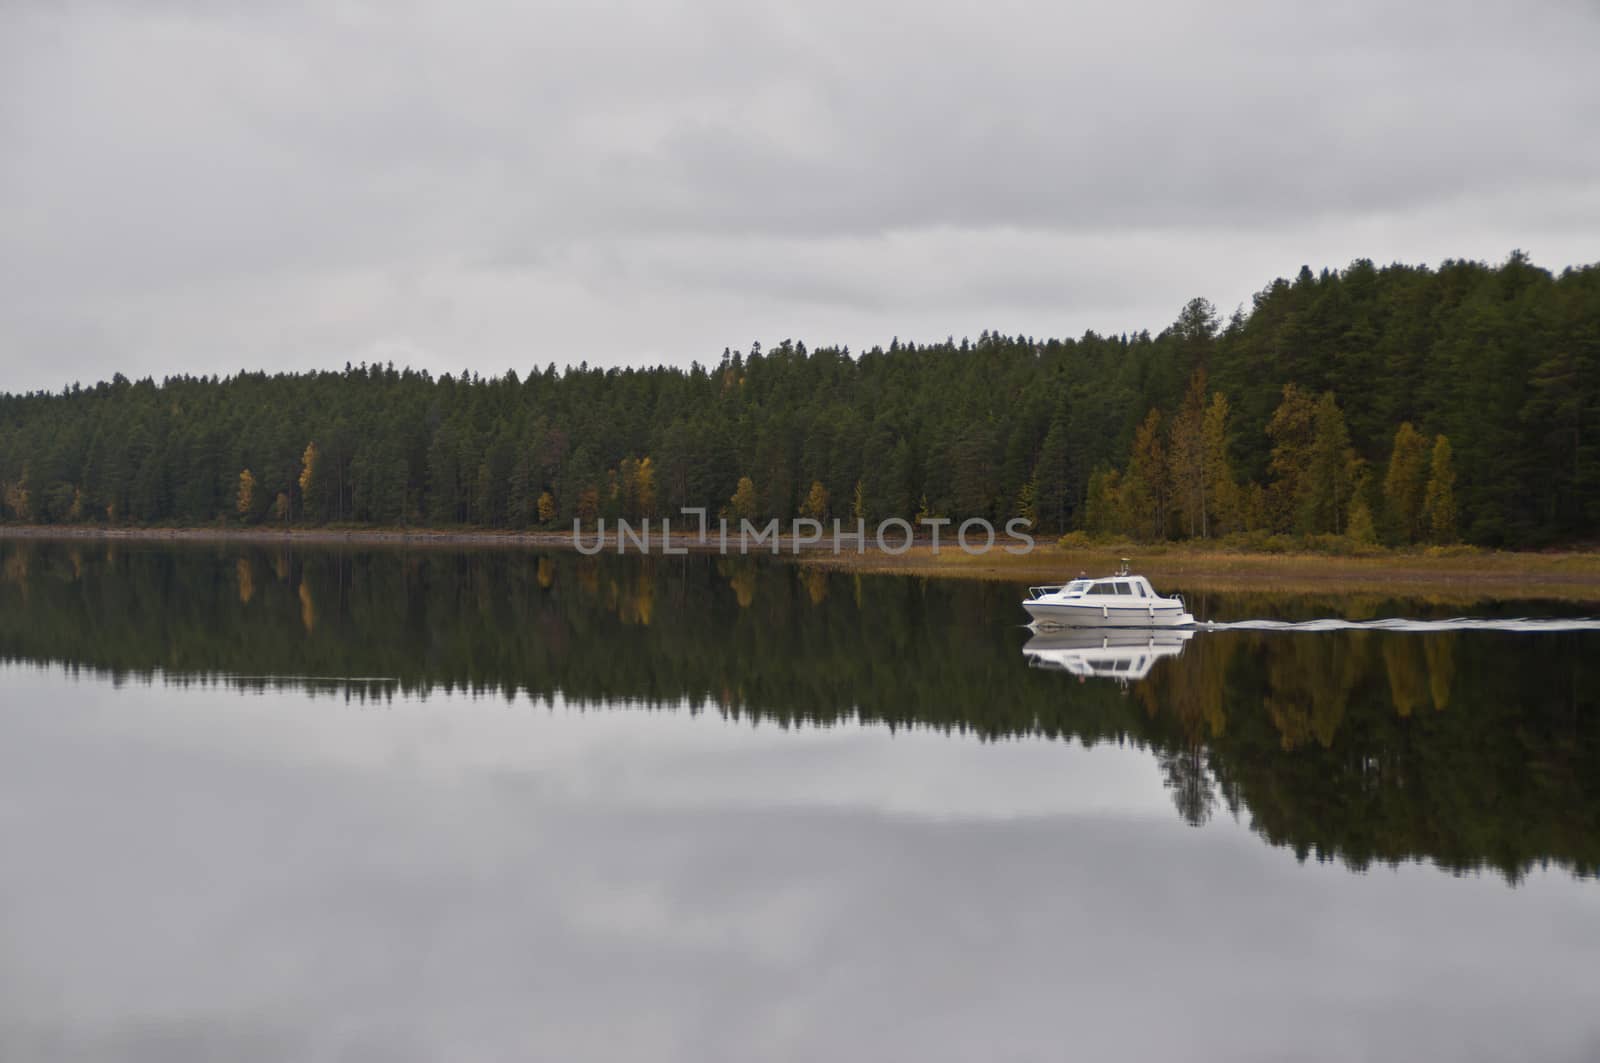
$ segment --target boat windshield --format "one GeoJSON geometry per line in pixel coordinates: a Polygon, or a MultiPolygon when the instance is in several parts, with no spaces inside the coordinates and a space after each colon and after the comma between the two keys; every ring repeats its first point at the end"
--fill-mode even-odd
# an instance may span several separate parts
{"type": "Polygon", "coordinates": [[[1075,580],[1068,583],[1063,590],[1063,594],[1069,595],[1082,593],[1087,589],[1090,584],[1090,580],[1075,580]]]}

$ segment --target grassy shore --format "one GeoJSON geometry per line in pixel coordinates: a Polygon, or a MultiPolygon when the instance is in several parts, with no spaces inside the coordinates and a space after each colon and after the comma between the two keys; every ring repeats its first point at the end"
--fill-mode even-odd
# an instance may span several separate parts
{"type": "MultiPolygon", "coordinates": [[[[780,556],[796,563],[844,571],[1055,584],[1083,573],[1098,575],[1111,571],[1122,556],[1134,559],[1135,568],[1159,587],[1194,592],[1256,592],[1381,594],[1463,602],[1484,599],[1549,599],[1600,603],[1600,551],[1497,552],[1464,548],[1380,551],[1354,556],[1304,552],[1258,552],[1189,544],[1052,543],[1041,540],[1032,552],[1015,556],[998,547],[977,557],[948,546],[936,551],[923,542],[898,555],[870,547],[863,553],[804,546],[796,556],[788,539],[781,542],[780,556]]],[[[300,544],[309,545],[574,549],[569,532],[509,532],[468,529],[280,528],[127,528],[0,525],[0,538],[53,540],[80,539],[198,543],[300,544]]],[[[695,552],[717,551],[716,543],[699,544],[674,532],[674,543],[695,552]]],[[[616,535],[606,535],[605,553],[617,553],[616,535]]],[[[751,554],[768,555],[769,546],[752,548],[751,554]]],[[[659,535],[652,543],[652,552],[660,553],[659,535]]]]}
{"type": "Polygon", "coordinates": [[[1353,557],[1316,553],[1235,551],[1187,544],[1114,544],[1064,547],[1043,543],[1027,555],[1013,555],[997,550],[981,556],[920,545],[897,557],[871,551],[863,556],[815,557],[813,563],[861,571],[1055,584],[1083,573],[1098,575],[1112,571],[1120,558],[1132,558],[1136,570],[1161,588],[1216,592],[1258,591],[1383,594],[1451,600],[1540,598],[1600,602],[1600,552],[1494,552],[1459,548],[1446,551],[1381,551],[1353,557]]]}

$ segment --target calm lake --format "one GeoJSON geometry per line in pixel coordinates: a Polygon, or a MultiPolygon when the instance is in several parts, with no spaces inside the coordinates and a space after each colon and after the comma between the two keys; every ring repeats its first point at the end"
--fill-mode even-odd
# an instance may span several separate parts
{"type": "Polygon", "coordinates": [[[290,549],[0,541],[0,1059],[373,1060],[1594,1059],[1600,1052],[1593,974],[1600,936],[1600,637],[1579,606],[1189,594],[1196,616],[1221,622],[1353,620],[1360,624],[1229,628],[1155,640],[1032,635],[1015,586],[837,574],[755,559],[598,557],[504,551],[290,549]],[[1467,614],[1492,624],[1385,626],[1384,618],[1442,620],[1467,614]],[[1517,616],[1568,621],[1532,631],[1517,616]]]}

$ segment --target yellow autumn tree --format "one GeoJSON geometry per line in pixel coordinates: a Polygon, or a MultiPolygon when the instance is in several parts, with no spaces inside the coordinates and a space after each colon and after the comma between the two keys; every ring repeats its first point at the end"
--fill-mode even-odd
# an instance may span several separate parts
{"type": "Polygon", "coordinates": [[[247,468],[240,472],[236,504],[236,511],[242,517],[248,518],[253,513],[256,485],[256,481],[251,471],[247,468]]]}
{"type": "Polygon", "coordinates": [[[29,521],[32,516],[30,491],[28,485],[28,474],[25,468],[19,480],[15,482],[8,482],[0,486],[0,498],[3,498],[4,509],[12,516],[21,521],[29,521]]]}
{"type": "Polygon", "coordinates": [[[1438,435],[1435,441],[1431,459],[1429,478],[1425,491],[1424,506],[1427,524],[1433,541],[1437,543],[1455,542],[1457,517],[1453,491],[1455,476],[1451,443],[1445,435],[1438,435]]]}
{"type": "Polygon", "coordinates": [[[800,516],[822,521],[827,521],[829,515],[830,499],[829,493],[824,485],[819,481],[814,481],[807,495],[800,508],[800,516]]]}
{"type": "Polygon", "coordinates": [[[634,504],[638,516],[647,519],[655,515],[657,501],[656,468],[652,459],[648,455],[639,459],[635,475],[634,494],[634,504]]]}
{"type": "Polygon", "coordinates": [[[654,515],[656,503],[656,470],[652,459],[647,456],[639,459],[628,457],[621,462],[616,472],[613,495],[620,502],[621,514],[626,519],[647,519],[654,515]]]}
{"type": "Polygon", "coordinates": [[[759,502],[753,480],[748,476],[742,476],[738,482],[736,490],[729,500],[729,514],[732,519],[737,520],[748,519],[753,520],[759,515],[759,502]]]}
{"type": "Polygon", "coordinates": [[[1128,469],[1123,481],[1123,490],[1127,515],[1134,526],[1136,538],[1165,539],[1168,522],[1169,480],[1166,452],[1161,441],[1162,418],[1159,410],[1152,408],[1136,431],[1128,469]]]}
{"type": "Polygon", "coordinates": [[[1377,537],[1374,519],[1369,505],[1366,500],[1366,491],[1359,486],[1350,505],[1345,532],[1345,536],[1354,543],[1361,545],[1376,545],[1377,537]]]}
{"type": "Polygon", "coordinates": [[[302,504],[302,518],[308,516],[312,489],[316,482],[316,477],[319,454],[318,449],[314,441],[309,443],[302,457],[302,469],[297,481],[301,492],[302,504]]]}
{"type": "Polygon", "coordinates": [[[577,504],[577,517],[585,524],[592,524],[598,519],[600,511],[600,495],[599,490],[594,484],[581,489],[577,504]]]}
{"type": "Polygon", "coordinates": [[[1396,433],[1383,485],[1386,525],[1389,539],[1400,544],[1409,544],[1424,538],[1426,534],[1423,518],[1425,493],[1428,475],[1428,447],[1425,438],[1408,422],[1403,422],[1396,433]]]}
{"type": "Polygon", "coordinates": [[[550,491],[543,491],[537,501],[537,511],[539,520],[546,525],[554,521],[557,512],[555,499],[550,491]]]}

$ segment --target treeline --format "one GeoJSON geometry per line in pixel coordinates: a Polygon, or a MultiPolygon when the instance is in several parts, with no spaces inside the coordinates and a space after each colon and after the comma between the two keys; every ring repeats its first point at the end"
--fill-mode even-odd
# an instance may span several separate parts
{"type": "Polygon", "coordinates": [[[187,524],[284,522],[569,527],[572,520],[676,514],[685,505],[747,517],[1030,519],[1046,534],[1081,529],[1151,537],[1212,537],[1242,530],[1404,542],[1448,540],[1521,547],[1594,539],[1600,516],[1600,288],[1600,266],[1549,274],[1516,253],[1500,266],[1450,261],[1438,269],[1368,263],[1273,282],[1227,321],[1197,298],[1161,333],[1046,340],[984,332],[976,340],[858,352],[786,342],[685,369],[546,368],[491,379],[362,366],[335,373],[125,380],[55,392],[0,396],[0,520],[32,523],[187,524]]]}

